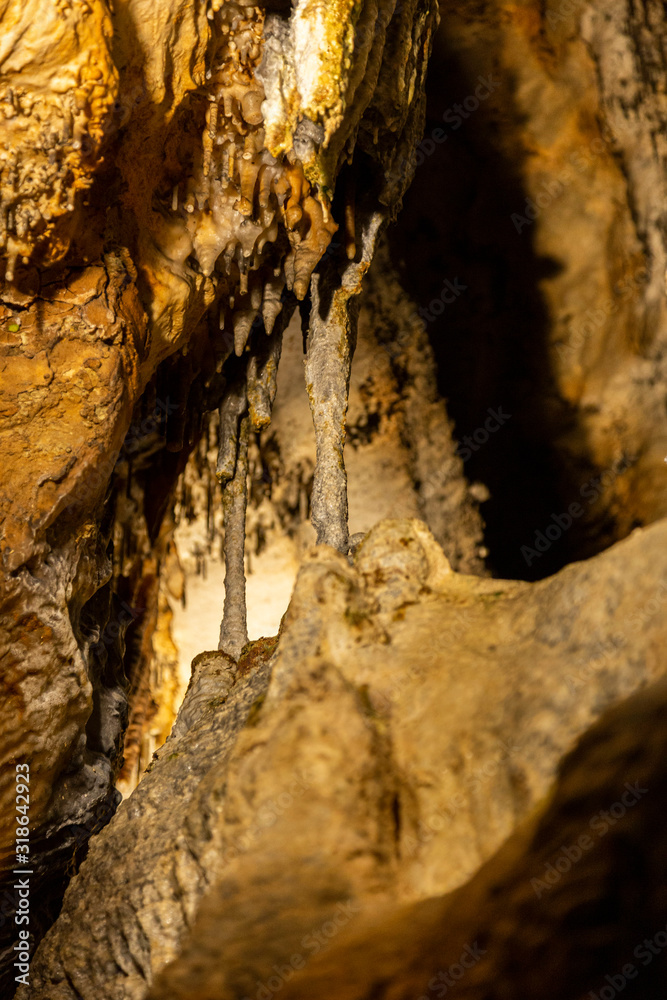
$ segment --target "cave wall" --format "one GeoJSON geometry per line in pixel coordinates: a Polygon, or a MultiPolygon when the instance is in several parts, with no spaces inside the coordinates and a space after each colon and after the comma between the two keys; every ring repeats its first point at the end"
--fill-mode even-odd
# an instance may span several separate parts
{"type": "MultiPolygon", "coordinates": [[[[349,534],[356,543],[379,519],[421,517],[434,533],[454,569],[482,575],[486,572],[482,524],[477,505],[487,494],[482,483],[468,483],[444,403],[437,390],[432,349],[416,307],[401,289],[383,241],[367,276],[361,295],[356,347],[352,364],[346,427],[345,465],[347,473],[349,534]]],[[[302,555],[317,538],[309,516],[316,457],[316,444],[305,387],[302,321],[296,314],[284,334],[276,394],[270,424],[251,437],[245,555],[249,638],[276,634],[287,607],[302,555]]],[[[184,575],[184,592],[170,597],[184,685],[188,683],[191,661],[203,646],[216,645],[224,590],[224,528],[215,475],[220,418],[213,412],[207,432],[190,459],[177,493],[175,545],[184,575]]]]}
{"type": "MultiPolygon", "coordinates": [[[[299,520],[312,514],[320,540],[347,551],[343,447],[346,387],[359,307],[361,372],[377,351],[398,416],[392,425],[413,502],[456,570],[526,581],[544,577],[621,540],[649,550],[636,563],[648,582],[626,615],[639,629],[611,627],[625,589],[626,547],[608,580],[603,559],[580,573],[590,583],[596,641],[561,649],[558,669],[578,690],[583,670],[594,708],[582,715],[558,688],[539,722],[555,733],[559,711],[575,715],[528,794],[523,782],[487,845],[457,862],[455,882],[484,860],[547,789],[559,757],[605,705],[660,675],[660,628],[647,608],[661,593],[660,531],[631,534],[665,514],[664,93],[664,10],[654,1],[443,4],[423,134],[425,72],[438,13],[431,2],[342,4],[335,14],[302,0],[288,28],[286,5],[166,2],[76,3],[7,2],[0,8],[5,56],[0,71],[0,332],[0,398],[3,703],[0,842],[5,870],[11,861],[14,764],[30,761],[35,890],[43,901],[32,926],[35,944],[56,916],[65,885],[81,864],[89,837],[108,822],[120,797],[114,789],[128,732],[124,791],[130,790],[177,708],[168,588],[176,489],[214,410],[224,405],[211,445],[234,463],[244,400],[262,465],[283,325],[298,308],[308,333],[307,382],[318,434],[320,482],[307,482],[299,520]],[[404,211],[388,240],[401,285],[366,274],[382,233],[405,195],[404,211]],[[506,414],[497,432],[478,444],[491,412],[506,414]],[[550,530],[544,550],[534,541],[550,530]]],[[[94,955],[85,990],[99,991],[98,977],[128,976],[143,996],[154,973],[175,956],[221,861],[211,855],[161,952],[156,943],[174,911],[159,904],[127,953],[115,937],[116,914],[99,914],[118,968],[102,972],[94,955]]],[[[79,946],[67,908],[36,965],[48,1000],[79,946]]],[[[394,790],[379,788],[376,847],[387,866],[368,875],[370,896],[396,876],[394,790]]],[[[352,696],[344,682],[344,700],[371,761],[370,777],[386,749],[384,723],[368,736],[367,689],[352,696]]],[[[384,397],[353,384],[348,455],[361,448],[384,397]]],[[[544,591],[481,590],[482,609],[502,594],[562,594],[566,622],[584,584],[566,575],[544,591]]],[[[67,898],[89,908],[99,895],[99,849],[67,898]]],[[[269,680],[271,643],[246,652],[239,675],[269,680]]],[[[511,599],[483,663],[495,663],[518,622],[511,599]]],[[[424,586],[420,555],[400,585],[389,570],[389,597],[424,586]]],[[[381,571],[400,565],[402,527],[378,557],[381,571]]],[[[142,797],[118,817],[116,858],[124,855],[123,825],[131,814],[143,828],[142,797]]],[[[182,817],[178,812],[162,845],[171,865],[182,817]]],[[[219,657],[210,698],[203,669],[204,705],[223,697],[219,657]]],[[[343,619],[351,629],[365,617],[353,601],[343,619]]],[[[503,689],[502,703],[512,721],[517,691],[503,689]]],[[[2,885],[4,914],[16,904],[7,879],[2,885]]],[[[424,891],[439,893],[455,884],[436,878],[424,891]]],[[[247,703],[234,725],[258,721],[247,703]]],[[[134,859],[139,870],[154,858],[148,847],[134,859]]],[[[468,631],[455,623],[449,641],[454,647],[468,631]]],[[[382,660],[386,628],[369,656],[382,660]]],[[[558,639],[546,624],[543,645],[552,650],[558,639]]],[[[451,654],[470,664],[469,648],[451,654]]],[[[220,736],[211,722],[211,753],[220,736]]]]}
{"type": "Polygon", "coordinates": [[[659,3],[501,2],[445,4],[430,70],[426,130],[417,152],[415,177],[391,239],[402,282],[422,312],[437,358],[440,388],[462,445],[466,437],[466,475],[486,482],[492,497],[482,508],[493,570],[502,577],[542,578],[576,558],[585,558],[665,514],[665,457],[667,453],[665,395],[664,199],[665,39],[664,8],[659,3]],[[534,540],[575,502],[580,506],[571,528],[539,552],[534,540]],[[499,406],[510,418],[484,443],[485,421],[499,406]]]}
{"type": "MultiPolygon", "coordinates": [[[[329,546],[313,546],[304,558],[279,638],[250,644],[236,666],[222,650],[200,654],[174,731],[131,796],[97,837],[66,893],[61,913],[32,960],[30,989],[20,988],[17,1000],[91,998],[262,997],[278,968],[300,955],[304,996],[327,995],[321,984],[309,993],[309,976],[318,976],[318,955],[384,911],[393,961],[354,959],[349,982],[381,997],[404,997],[449,947],[440,929],[447,909],[451,928],[463,906],[468,927],[484,925],[500,960],[511,964],[512,949],[538,955],[560,924],[593,937],[599,925],[628,938],[637,907],[607,911],[604,891],[622,883],[630,894],[644,868],[641,836],[630,843],[616,824],[613,845],[597,832],[590,866],[605,859],[599,878],[582,882],[575,871],[569,892],[539,901],[525,871],[539,879],[597,810],[614,807],[631,783],[643,779],[642,753],[657,775],[639,801],[651,811],[654,844],[665,840],[655,821],[664,803],[664,726],[645,731],[630,708],[625,723],[586,738],[597,751],[597,766],[585,762],[562,807],[548,806],[559,761],[609,707],[665,675],[665,521],[642,530],[600,555],[540,582],[506,581],[455,573],[424,523],[418,520],[384,520],[366,535],[351,561],[329,546]],[[511,850],[516,878],[501,867],[493,878],[508,877],[512,892],[501,898],[479,870],[521,827],[547,808],[553,834],[531,856],[522,834],[511,850]],[[412,935],[409,907],[419,902],[432,917],[420,946],[412,935]],[[532,899],[546,933],[535,942],[522,910],[532,899]],[[495,915],[487,926],[475,907],[480,882],[495,915]],[[512,933],[503,934],[511,900],[512,933]]],[[[650,919],[665,913],[664,892],[656,887],[650,919]]],[[[348,967],[342,963],[330,983],[345,993],[348,967]]],[[[534,995],[547,997],[552,979],[546,979],[534,995]]],[[[646,704],[657,715],[662,700],[646,704]]],[[[627,809],[632,825],[641,818],[627,809]]]]}
{"type": "MultiPolygon", "coordinates": [[[[250,392],[258,428],[268,415],[282,324],[308,292],[310,276],[340,226],[344,238],[331,247],[326,263],[333,284],[345,277],[334,303],[341,321],[372,256],[376,237],[396,209],[410,176],[403,162],[422,126],[425,70],[437,11],[431,2],[346,4],[334,15],[303,1],[289,26],[285,6],[179,2],[79,2],[17,3],[2,4],[0,243],[2,357],[1,612],[3,670],[0,851],[5,875],[12,863],[14,766],[21,761],[31,765],[32,858],[41,905],[31,927],[36,942],[55,915],[67,876],[78,867],[90,834],[109,820],[119,796],[114,788],[129,717],[131,757],[136,758],[146,725],[173,694],[169,676],[162,687],[158,667],[172,655],[159,649],[161,574],[171,541],[162,524],[188,457],[203,431],[204,419],[236,385],[250,392]],[[344,190],[334,205],[337,174],[352,158],[357,140],[364,146],[355,206],[344,190]],[[384,184],[376,183],[396,159],[398,166],[384,184]],[[265,89],[282,100],[262,104],[265,89]]],[[[2,884],[5,910],[16,904],[9,875],[2,884]]],[[[12,926],[4,924],[3,956],[8,959],[12,926]]],[[[168,704],[158,730],[164,736],[172,709],[168,704]]]]}

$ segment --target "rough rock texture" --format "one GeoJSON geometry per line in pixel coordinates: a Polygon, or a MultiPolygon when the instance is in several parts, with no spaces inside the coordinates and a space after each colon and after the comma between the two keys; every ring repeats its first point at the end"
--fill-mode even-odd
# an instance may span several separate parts
{"type": "Polygon", "coordinates": [[[421,521],[383,521],[359,546],[353,564],[329,547],[314,548],[303,564],[277,648],[252,647],[232,689],[214,697],[215,674],[226,661],[207,653],[189,697],[200,708],[187,733],[167,742],[137,790],[98,837],[67,892],[62,914],[42,944],[31,968],[32,988],[19,990],[18,998],[144,997],[151,978],[180,948],[192,928],[194,955],[185,968],[182,992],[171,970],[160,988],[184,996],[213,996],[250,996],[285,956],[318,950],[304,941],[336,917],[347,924],[361,907],[426,899],[460,886],[495,852],[547,793],[561,758],[606,707],[664,673],[665,521],[641,531],[589,562],[572,565],[553,578],[535,584],[484,579],[453,573],[438,545],[421,521]],[[195,920],[199,906],[216,919],[200,929],[195,920]],[[216,985],[209,995],[202,986],[211,976],[216,985]]]}
{"type": "MultiPolygon", "coordinates": [[[[444,403],[438,396],[432,351],[422,321],[398,284],[383,242],[368,273],[360,298],[357,343],[351,368],[344,457],[347,480],[349,530],[356,543],[380,518],[423,517],[455,570],[484,575],[483,525],[476,504],[486,496],[482,484],[468,484],[444,403]]],[[[284,334],[277,390],[270,424],[251,437],[246,552],[249,634],[252,639],[276,633],[289,601],[301,556],[317,537],[308,519],[316,456],[316,443],[304,388],[304,350],[300,322],[297,314],[284,334]]],[[[214,493],[219,417],[214,413],[205,439],[190,458],[179,495],[175,541],[185,576],[184,606],[173,600],[182,671],[187,685],[191,661],[201,647],[217,645],[224,569],[222,516],[214,493]]]]}
{"type": "Polygon", "coordinates": [[[402,282],[425,318],[439,367],[439,384],[460,441],[480,434],[466,452],[466,476],[486,483],[491,499],[482,508],[492,569],[500,577],[543,578],[573,560],[598,552],[634,528],[666,515],[667,427],[664,390],[667,329],[665,306],[664,145],[667,28],[663,4],[653,1],[486,0],[473,4],[455,1],[441,6],[442,19],[431,64],[425,136],[417,151],[415,178],[390,239],[402,282]],[[569,532],[539,557],[526,560],[521,550],[575,501],[583,508],[569,532]],[[500,407],[512,417],[483,444],[488,410],[500,407]]]}
{"type": "Polygon", "coordinates": [[[62,258],[68,249],[82,195],[90,188],[106,142],[118,126],[112,117],[119,93],[119,77],[112,53],[112,20],[106,3],[95,0],[91,3],[62,2],[44,4],[37,0],[26,3],[6,0],[0,11],[3,33],[2,69],[0,75],[0,114],[3,120],[4,149],[0,156],[0,248],[7,256],[5,280],[13,281],[18,256],[26,263],[33,253],[47,265],[62,258]]]}
{"type": "MultiPolygon", "coordinates": [[[[667,856],[663,811],[667,788],[665,711],[667,707],[667,687],[663,681],[609,711],[585,736],[559,769],[559,779],[548,805],[495,855],[467,885],[449,896],[360,916],[346,928],[337,912],[340,938],[333,937],[330,950],[319,949],[304,970],[303,958],[287,947],[264,980],[257,980],[248,994],[257,997],[278,992],[284,1000],[303,1000],[325,996],[334,1000],[399,1000],[451,996],[481,1000],[495,995],[514,1000],[530,997],[588,998],[617,995],[652,1000],[662,998],[667,975],[665,878],[667,856]]],[[[215,935],[225,904],[218,898],[203,910],[192,945],[150,993],[155,1000],[197,996],[198,1000],[223,1000],[240,994],[221,985],[220,964],[238,964],[247,974],[266,975],[262,944],[252,933],[223,951],[215,935]],[[208,963],[207,974],[185,984],[202,958],[208,963]]]]}
{"type": "MultiPolygon", "coordinates": [[[[132,684],[128,693],[128,719],[123,746],[123,763],[115,785],[124,797],[135,788],[140,776],[148,765],[156,748],[164,743],[174,723],[190,674],[183,685],[179,669],[180,652],[172,635],[173,609],[183,598],[185,579],[175,546],[171,540],[174,525],[167,518],[160,532],[160,557],[141,562],[141,585],[151,582],[152,586],[142,601],[155,609],[155,614],[145,615],[146,624],[135,624],[131,636],[132,684]]],[[[138,519],[133,518],[131,523],[136,525],[138,519]]]]}
{"type": "MultiPolygon", "coordinates": [[[[221,412],[217,442],[221,483],[238,473],[239,421],[264,432],[270,415],[283,328],[297,305],[307,334],[309,392],[320,452],[312,477],[312,512],[321,538],[339,548],[309,560],[300,585],[275,663],[265,711],[256,710],[231,753],[228,783],[210,807],[216,837],[254,829],[251,802],[277,783],[270,750],[282,767],[312,744],[319,769],[293,809],[275,819],[275,840],[292,870],[256,850],[229,861],[227,936],[239,935],[240,910],[251,897],[276,954],[292,934],[271,915],[307,866],[320,888],[294,925],[366,899],[430,897],[460,882],[491,854],[547,788],[559,756],[605,705],[661,671],[663,527],[630,534],[666,514],[664,223],[665,16],[657,0],[486,0],[446,4],[431,88],[431,116],[421,148],[426,66],[438,14],[432,0],[266,3],[117,0],[0,1],[0,467],[0,654],[3,660],[0,760],[0,859],[11,861],[13,766],[20,759],[32,767],[33,945],[56,915],[66,877],[80,865],[88,836],[110,819],[129,717],[131,781],[173,712],[173,680],[156,669],[172,655],[160,627],[175,487],[214,410],[221,412]],[[460,445],[455,455],[423,358],[412,370],[390,354],[400,392],[416,502],[457,566],[481,570],[480,523],[470,496],[482,502],[491,567],[501,578],[538,578],[627,537],[599,560],[569,567],[539,587],[450,576],[420,529],[393,526],[366,539],[348,538],[342,444],[359,289],[385,224],[395,215],[415,167],[418,175],[392,247],[437,357],[440,390],[460,445]],[[514,761],[523,739],[535,759],[514,761]],[[430,731],[422,764],[411,757],[430,731]],[[383,672],[397,662],[401,688],[383,672]],[[440,430],[426,433],[429,411],[440,430]]],[[[170,876],[182,813],[141,823],[141,795],[129,845],[147,844],[139,865],[114,872],[139,886],[130,910],[106,911],[128,888],[96,867],[115,834],[99,839],[36,966],[43,997],[72,993],[67,975],[90,994],[142,995],[153,972],[176,953],[208,881],[208,860],[181,917],[170,876]],[[154,826],[168,831],[148,871],[154,826]]],[[[372,304],[374,337],[401,345],[393,318],[406,307],[381,290],[372,304]]],[[[265,644],[247,652],[230,697],[243,701],[249,660],[271,652],[265,644]]],[[[1,945],[6,968],[15,930],[7,919],[1,945]]],[[[156,778],[158,806],[174,805],[156,778]]],[[[232,568],[239,582],[243,567],[239,543],[232,568]]],[[[3,921],[13,897],[3,882],[3,921]]],[[[200,676],[189,703],[208,686],[200,676]]]]}
{"type": "Polygon", "coordinates": [[[156,3],[61,0],[24,4],[0,3],[0,329],[1,333],[0,450],[1,653],[4,661],[0,763],[0,857],[6,871],[13,842],[13,775],[16,761],[30,764],[32,854],[42,906],[31,928],[38,939],[57,907],[65,863],[77,865],[88,835],[113,811],[130,695],[135,748],[143,744],[142,721],[160,712],[154,639],[160,612],[160,568],[171,542],[162,526],[178,480],[208,412],[220,405],[230,385],[242,384],[258,427],[269,417],[277,354],[265,351],[266,333],[279,331],[299,299],[307,300],[311,274],[345,218],[349,250],[355,237],[353,205],[336,191],[339,171],[356,172],[354,149],[360,144],[363,170],[375,183],[358,197],[357,234],[363,265],[331,249],[328,268],[365,270],[372,250],[370,239],[395,213],[411,173],[405,159],[422,130],[426,66],[438,11],[430,0],[409,0],[395,17],[394,2],[347,4],[332,16],[306,0],[291,8],[213,1],[161,0],[156,3]],[[287,102],[283,112],[271,102],[280,92],[287,102]]]}

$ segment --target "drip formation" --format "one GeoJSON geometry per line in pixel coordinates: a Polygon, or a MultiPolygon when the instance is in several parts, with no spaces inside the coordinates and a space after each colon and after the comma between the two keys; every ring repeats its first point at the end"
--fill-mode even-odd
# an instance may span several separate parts
{"type": "Polygon", "coordinates": [[[306,296],[312,274],[337,228],[331,217],[326,197],[312,188],[293,150],[275,158],[265,147],[262,107],[265,96],[263,86],[254,73],[262,57],[264,12],[259,6],[213,0],[207,11],[211,31],[206,76],[206,123],[191,175],[173,186],[170,209],[186,229],[190,250],[201,272],[217,281],[219,325],[233,336],[235,354],[242,355],[254,322],[261,316],[266,334],[270,334],[282,306],[282,294],[285,287],[301,300],[306,296]]]}

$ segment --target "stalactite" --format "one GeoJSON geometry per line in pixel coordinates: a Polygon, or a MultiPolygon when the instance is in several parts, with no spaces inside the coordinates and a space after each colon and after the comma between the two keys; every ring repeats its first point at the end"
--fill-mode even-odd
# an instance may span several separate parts
{"type": "Polygon", "coordinates": [[[45,53],[39,46],[39,31],[29,24],[29,13],[19,29],[10,26],[19,6],[3,4],[1,12],[3,41],[6,45],[0,77],[0,124],[3,135],[0,144],[0,257],[5,257],[4,281],[12,284],[17,278],[17,263],[28,264],[34,251],[39,248],[41,260],[52,263],[64,257],[70,244],[66,225],[58,225],[75,210],[79,195],[90,189],[97,155],[112,129],[111,114],[117,95],[118,80],[108,45],[97,43],[96,32],[101,27],[111,37],[110,13],[103,7],[93,10],[91,4],[55,5],[57,12],[45,10],[45,20],[55,24],[53,50],[47,59],[50,85],[44,86],[40,80],[38,66],[45,53]],[[19,74],[12,54],[18,36],[23,36],[36,72],[19,74]],[[79,60],[67,40],[78,36],[86,52],[86,60],[79,60]],[[72,61],[56,67],[58,58],[72,61]]]}
{"type": "Polygon", "coordinates": [[[247,633],[246,598],[244,563],[247,496],[248,446],[250,420],[247,414],[247,379],[245,370],[240,369],[235,380],[226,392],[219,410],[219,447],[216,475],[222,487],[222,498],[224,525],[225,593],[223,616],[220,632],[219,648],[235,659],[239,657],[241,650],[248,640],[247,633]]]}
{"type": "Polygon", "coordinates": [[[253,353],[248,366],[247,396],[252,430],[256,432],[269,425],[277,387],[277,376],[282,346],[283,331],[281,326],[275,330],[271,337],[261,341],[253,353]]]}
{"type": "Polygon", "coordinates": [[[216,475],[219,481],[223,485],[234,476],[237,463],[238,437],[240,420],[247,407],[247,394],[245,377],[239,377],[226,392],[219,409],[219,450],[216,471],[216,475]]]}
{"type": "MultiPolygon", "coordinates": [[[[220,329],[232,332],[236,356],[243,354],[256,317],[261,313],[268,334],[282,306],[281,294],[285,285],[301,299],[306,295],[310,277],[338,228],[331,217],[327,197],[306,179],[301,162],[292,151],[273,156],[265,147],[262,107],[265,95],[263,86],[256,76],[263,49],[264,10],[259,6],[230,1],[211,4],[208,12],[210,40],[207,58],[207,102],[201,147],[186,170],[190,175],[170,186],[164,208],[179,231],[186,248],[195,258],[202,273],[216,282],[223,293],[219,315],[220,329]]],[[[169,239],[173,244],[173,230],[169,228],[169,239]]]]}
{"type": "Polygon", "coordinates": [[[238,450],[234,475],[225,485],[223,489],[225,576],[225,596],[223,617],[218,648],[237,660],[248,641],[246,603],[246,587],[244,561],[245,549],[245,531],[247,500],[249,417],[244,415],[240,422],[238,437],[238,450]]]}
{"type": "Polygon", "coordinates": [[[311,516],[319,544],[328,544],[346,554],[349,547],[347,481],[343,455],[351,362],[355,342],[356,312],[355,299],[336,310],[329,309],[323,319],[320,308],[324,281],[322,274],[315,274],[311,283],[312,302],[305,369],[307,389],[316,436],[316,463],[311,500],[311,516]]]}

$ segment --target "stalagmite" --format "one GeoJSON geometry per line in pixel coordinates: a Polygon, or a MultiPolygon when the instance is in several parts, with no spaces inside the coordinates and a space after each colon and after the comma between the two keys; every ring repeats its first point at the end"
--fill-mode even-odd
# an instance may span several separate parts
{"type": "Polygon", "coordinates": [[[244,564],[247,491],[249,416],[244,416],[240,423],[238,438],[238,450],[234,477],[227,482],[223,489],[225,576],[225,594],[223,618],[221,625],[218,648],[237,660],[248,641],[246,603],[246,588],[244,564]]]}
{"type": "Polygon", "coordinates": [[[225,595],[223,616],[218,647],[236,660],[247,641],[246,601],[244,561],[247,491],[248,441],[250,422],[247,412],[246,373],[241,370],[223,398],[219,413],[219,450],[216,475],[221,484],[224,524],[225,582],[225,595]]]}

